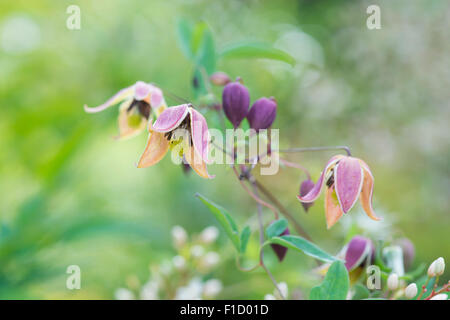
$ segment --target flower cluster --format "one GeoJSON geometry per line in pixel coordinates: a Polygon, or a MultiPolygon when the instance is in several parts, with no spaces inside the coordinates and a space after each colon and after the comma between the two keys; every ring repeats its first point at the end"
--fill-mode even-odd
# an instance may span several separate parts
{"type": "Polygon", "coordinates": [[[208,277],[218,265],[220,261],[220,256],[214,249],[219,232],[217,228],[213,226],[205,228],[201,233],[190,238],[184,228],[180,226],[176,226],[172,228],[172,241],[177,254],[169,260],[165,260],[160,264],[150,266],[151,275],[147,282],[141,286],[136,277],[130,277],[127,282],[128,288],[120,288],[116,290],[115,295],[116,299],[124,300],[133,299],[153,300],[160,299],[179,299],[183,300],[188,299],[214,299],[221,292],[223,287],[222,282],[218,279],[208,277]]]}

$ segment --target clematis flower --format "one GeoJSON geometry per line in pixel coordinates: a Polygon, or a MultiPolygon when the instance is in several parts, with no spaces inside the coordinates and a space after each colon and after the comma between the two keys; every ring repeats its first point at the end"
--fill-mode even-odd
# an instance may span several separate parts
{"type": "Polygon", "coordinates": [[[208,127],[205,118],[189,104],[183,104],[165,109],[159,116],[153,125],[149,124],[149,136],[147,144],[138,164],[139,168],[149,167],[159,162],[170,149],[174,152],[176,151],[179,156],[184,158],[187,162],[198,175],[204,178],[214,178],[208,174],[207,168],[209,136],[208,127]]]}
{"type": "Polygon", "coordinates": [[[86,105],[84,107],[85,111],[89,113],[97,113],[121,102],[119,109],[118,126],[119,124],[119,134],[118,139],[124,139],[133,137],[146,129],[147,125],[151,120],[153,112],[157,116],[167,107],[161,90],[155,86],[138,80],[134,85],[121,90],[103,104],[96,107],[91,108],[86,105]]]}
{"type": "Polygon", "coordinates": [[[298,200],[303,203],[310,203],[315,201],[319,196],[324,184],[326,184],[325,208],[327,227],[330,228],[340,219],[343,214],[348,212],[354,205],[359,198],[360,198],[363,209],[370,218],[374,220],[381,220],[376,215],[372,207],[372,201],[374,178],[367,164],[362,160],[349,156],[337,155],[330,159],[314,187],[305,196],[297,195],[298,200]]]}

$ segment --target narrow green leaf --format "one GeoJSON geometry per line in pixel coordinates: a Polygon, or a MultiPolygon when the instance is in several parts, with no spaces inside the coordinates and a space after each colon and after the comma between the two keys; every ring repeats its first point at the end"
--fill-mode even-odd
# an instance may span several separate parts
{"type": "Polygon", "coordinates": [[[184,19],[179,19],[177,25],[177,30],[178,40],[180,47],[180,48],[183,53],[189,60],[193,60],[194,56],[193,50],[191,45],[192,33],[192,27],[189,23],[189,22],[184,19]]]}
{"type": "Polygon", "coordinates": [[[197,193],[196,195],[209,209],[223,228],[237,250],[240,251],[241,248],[240,243],[239,232],[236,224],[228,212],[222,207],[216,204],[208,199],[202,195],[197,193]]]}
{"type": "Polygon", "coordinates": [[[212,33],[209,29],[204,29],[202,37],[199,48],[197,52],[197,65],[203,68],[207,75],[211,75],[215,71],[216,63],[216,56],[215,45],[212,33]]]}
{"type": "Polygon", "coordinates": [[[314,244],[303,238],[299,236],[289,235],[278,237],[274,237],[270,239],[270,242],[284,246],[304,253],[309,256],[325,262],[332,262],[338,260],[338,259],[331,255],[326,252],[314,244]]]}
{"type": "Polygon", "coordinates": [[[286,219],[282,218],[277,220],[276,220],[267,227],[266,231],[266,235],[269,239],[280,235],[285,231],[288,225],[288,223],[286,219]]]}
{"type": "Polygon", "coordinates": [[[330,267],[321,285],[313,288],[310,293],[310,299],[315,300],[345,300],[349,289],[349,278],[347,270],[343,262],[339,261],[335,261],[330,267]]]}
{"type": "Polygon", "coordinates": [[[276,60],[285,62],[293,65],[295,64],[295,60],[291,55],[284,51],[275,48],[267,44],[263,43],[241,43],[229,46],[222,50],[221,57],[226,58],[262,58],[276,60]]]}
{"type": "Polygon", "coordinates": [[[246,226],[242,231],[240,237],[241,253],[245,253],[246,251],[247,245],[251,234],[251,230],[249,226],[246,226]]]}

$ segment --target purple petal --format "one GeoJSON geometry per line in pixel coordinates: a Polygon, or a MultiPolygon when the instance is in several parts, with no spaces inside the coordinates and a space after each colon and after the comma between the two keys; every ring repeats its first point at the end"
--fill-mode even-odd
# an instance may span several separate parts
{"type": "Polygon", "coordinates": [[[150,105],[154,108],[158,108],[163,102],[163,95],[161,89],[157,88],[159,87],[152,86],[152,89],[150,99],[150,105]]]}
{"type": "Polygon", "coordinates": [[[192,108],[189,108],[191,116],[191,131],[193,144],[194,148],[202,158],[206,162],[208,162],[208,153],[209,135],[207,123],[205,119],[201,113],[192,108]]]}
{"type": "Polygon", "coordinates": [[[338,161],[344,157],[342,155],[338,155],[333,157],[332,157],[327,164],[321,174],[317,182],[311,190],[304,196],[298,195],[297,197],[299,201],[309,203],[315,201],[319,196],[322,189],[323,184],[325,176],[331,166],[335,164],[338,161]]]}
{"type": "Polygon", "coordinates": [[[347,247],[345,258],[345,265],[348,271],[352,270],[362,264],[363,262],[371,252],[373,247],[371,240],[367,238],[360,236],[354,236],[350,241],[347,247]]]}
{"type": "Polygon", "coordinates": [[[334,173],[336,194],[343,213],[347,213],[354,205],[358,198],[361,192],[362,185],[363,179],[363,172],[359,160],[355,158],[351,157],[345,157],[337,164],[334,173]]]}
{"type": "Polygon", "coordinates": [[[189,111],[188,104],[184,104],[182,105],[176,106],[165,109],[159,116],[153,125],[152,128],[153,131],[162,132],[168,132],[173,130],[177,128],[180,124],[186,117],[189,111]]]}
{"type": "MultiPolygon", "coordinates": [[[[313,181],[308,178],[304,181],[301,184],[299,192],[300,196],[303,197],[309,193],[314,187],[314,185],[313,181]]],[[[307,203],[303,203],[302,201],[302,205],[306,213],[313,204],[312,202],[307,203]]]]}
{"type": "Polygon", "coordinates": [[[141,81],[137,81],[139,82],[136,82],[135,87],[134,98],[137,100],[144,100],[150,93],[152,89],[151,85],[141,81]]]}
{"type": "Polygon", "coordinates": [[[134,90],[134,85],[129,87],[128,87],[121,90],[103,104],[96,107],[91,108],[86,105],[84,106],[84,110],[88,113],[96,113],[104,110],[111,106],[112,106],[128,98],[132,97],[134,90]]]}

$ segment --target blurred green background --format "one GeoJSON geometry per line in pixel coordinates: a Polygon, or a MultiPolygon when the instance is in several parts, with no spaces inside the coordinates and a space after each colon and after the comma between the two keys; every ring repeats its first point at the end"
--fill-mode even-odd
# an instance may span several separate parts
{"type": "MultiPolygon", "coordinates": [[[[177,41],[177,20],[183,18],[192,22],[204,21],[211,27],[218,50],[231,43],[250,40],[264,41],[288,52],[297,60],[296,67],[273,60],[220,60],[217,67],[231,76],[243,78],[253,101],[262,96],[275,96],[278,102],[278,116],[273,127],[280,128],[281,146],[349,145],[354,155],[369,163],[375,178],[375,211],[385,219],[380,223],[370,221],[357,207],[330,230],[326,230],[322,197],[306,215],[296,199],[299,185],[304,176],[294,169],[283,169],[279,175],[262,177],[263,181],[302,223],[316,242],[329,252],[336,253],[344,245],[347,231],[353,226],[362,229],[361,233],[388,241],[405,235],[415,243],[418,261],[429,263],[439,256],[450,259],[450,141],[448,127],[450,116],[450,43],[447,38],[450,27],[450,4],[447,0],[380,1],[382,29],[368,31],[366,9],[373,1],[179,1],[18,1],[7,0],[0,2],[0,298],[17,299],[30,298],[113,299],[115,289],[124,286],[128,276],[135,275],[144,283],[148,275],[148,265],[174,256],[170,231],[175,224],[195,233],[217,222],[193,195],[197,191],[226,207],[240,224],[254,218],[256,204],[242,191],[227,166],[210,166],[215,179],[207,182],[194,174],[186,175],[166,157],[156,168],[136,169],[135,164],[144,148],[146,135],[122,142],[115,142],[117,107],[93,116],[84,113],[82,106],[100,104],[121,88],[140,80],[156,83],[181,97],[192,99],[191,83],[192,65],[183,55],[177,41]],[[66,267],[73,264],[79,265],[82,271],[82,290],[66,290],[66,267]],[[81,7],[81,30],[68,30],[66,7],[75,3],[81,7]]],[[[215,274],[229,290],[224,290],[220,298],[261,298],[274,289],[264,272],[242,273],[236,269],[230,242],[221,234],[221,264],[215,274]]],[[[303,296],[319,279],[310,272],[315,262],[291,251],[283,264],[279,265],[268,251],[267,263],[278,280],[287,282],[290,288],[301,288],[303,296]]],[[[308,167],[316,180],[331,152],[287,156],[308,167]]],[[[250,246],[256,256],[257,235],[254,231],[250,246]]],[[[169,105],[180,104],[166,96],[169,105]]]]}

